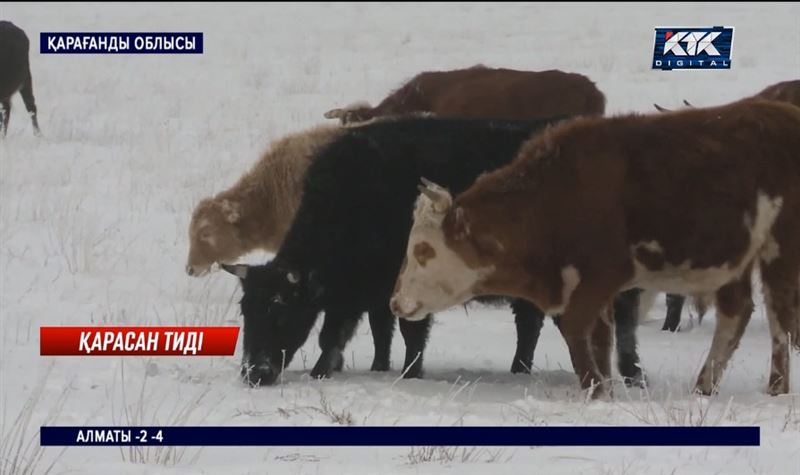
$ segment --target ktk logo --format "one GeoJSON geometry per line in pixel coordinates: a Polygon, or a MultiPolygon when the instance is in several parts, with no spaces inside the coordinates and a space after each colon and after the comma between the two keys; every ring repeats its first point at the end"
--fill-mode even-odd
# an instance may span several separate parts
{"type": "Polygon", "coordinates": [[[655,28],[655,42],[652,68],[664,70],[685,69],[693,70],[712,69],[730,69],[733,37],[733,27],[715,26],[717,27],[694,28],[655,28]]]}
{"type": "Polygon", "coordinates": [[[719,56],[720,52],[715,48],[713,42],[722,32],[690,32],[684,31],[673,33],[668,31],[665,34],[664,54],[671,53],[677,56],[695,56],[704,52],[712,56],[719,56]],[[686,44],[685,50],[680,46],[681,41],[686,44]]]}

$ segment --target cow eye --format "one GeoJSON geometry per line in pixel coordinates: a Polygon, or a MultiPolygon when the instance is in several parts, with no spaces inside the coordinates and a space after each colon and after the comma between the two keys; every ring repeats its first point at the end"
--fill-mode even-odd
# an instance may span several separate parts
{"type": "Polygon", "coordinates": [[[281,295],[279,294],[278,294],[271,299],[271,302],[277,304],[281,305],[285,305],[285,303],[281,295]]]}

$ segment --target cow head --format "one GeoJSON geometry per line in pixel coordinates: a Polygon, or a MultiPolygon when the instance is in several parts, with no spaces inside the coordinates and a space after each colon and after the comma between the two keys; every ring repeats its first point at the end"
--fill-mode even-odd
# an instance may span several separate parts
{"type": "Polygon", "coordinates": [[[187,274],[191,276],[199,276],[207,274],[215,263],[232,263],[247,251],[244,247],[239,226],[240,222],[240,204],[227,199],[207,199],[200,202],[193,214],[189,229],[190,249],[186,267],[187,274]]]}
{"type": "Polygon", "coordinates": [[[312,273],[302,273],[276,260],[264,265],[254,266],[222,264],[223,269],[239,278],[243,293],[240,305],[244,320],[243,329],[243,348],[242,377],[252,385],[270,385],[274,383],[284,368],[288,366],[297,350],[302,346],[310,332],[319,309],[317,303],[320,292],[312,273]]]}
{"type": "Polygon", "coordinates": [[[399,317],[414,321],[423,319],[426,314],[442,310],[467,300],[476,294],[476,287],[487,274],[487,269],[475,269],[467,263],[461,251],[469,247],[469,224],[461,208],[453,208],[453,201],[449,191],[423,179],[424,186],[420,186],[421,193],[415,205],[413,225],[410,234],[406,254],[390,304],[392,311],[399,317]],[[458,244],[459,253],[451,246],[452,242],[458,244]]]}

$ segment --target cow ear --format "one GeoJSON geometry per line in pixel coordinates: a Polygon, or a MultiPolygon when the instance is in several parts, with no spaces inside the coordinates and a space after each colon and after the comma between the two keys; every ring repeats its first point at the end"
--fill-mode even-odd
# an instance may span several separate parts
{"type": "Polygon", "coordinates": [[[223,199],[220,204],[224,216],[227,222],[232,224],[237,222],[240,218],[240,207],[239,203],[234,202],[227,199],[223,199]]]}
{"type": "Polygon", "coordinates": [[[227,264],[221,264],[221,268],[227,272],[231,274],[236,276],[241,279],[246,279],[249,270],[249,266],[244,264],[237,264],[233,265],[227,264]]]}

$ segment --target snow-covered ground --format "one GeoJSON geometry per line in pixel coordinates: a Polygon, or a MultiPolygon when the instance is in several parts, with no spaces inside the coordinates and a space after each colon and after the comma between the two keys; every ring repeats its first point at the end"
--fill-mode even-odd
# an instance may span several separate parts
{"type": "MultiPolygon", "coordinates": [[[[720,104],[754,93],[775,82],[800,77],[800,4],[705,4],[672,5],[417,4],[291,5],[0,4],[0,16],[23,27],[31,38],[34,85],[44,139],[34,138],[19,95],[6,141],[0,141],[0,411],[4,452],[34,440],[21,454],[44,456],[33,472],[70,473],[579,473],[800,473],[800,362],[794,354],[792,395],[765,396],[771,344],[761,300],[716,398],[694,397],[688,393],[712,339],[713,316],[687,332],[661,333],[662,297],[639,330],[642,358],[652,383],[648,392],[617,387],[614,400],[587,403],[579,392],[565,344],[551,323],[545,325],[531,376],[508,374],[515,334],[508,309],[456,309],[437,316],[426,357],[426,380],[398,380],[404,345],[398,331],[393,345],[393,373],[369,373],[373,350],[366,319],[347,351],[346,371],[327,381],[311,381],[304,369],[317,358],[316,329],[278,387],[249,389],[238,378],[239,349],[234,357],[193,358],[39,357],[39,325],[239,324],[236,280],[223,273],[196,280],[184,275],[189,215],[198,200],[232,185],[274,138],[324,121],[322,112],[358,100],[376,101],[419,70],[459,68],[477,63],[535,70],[555,68],[588,74],[607,95],[609,112],[651,111],[653,102],[675,108],[684,97],[696,105],[720,104]],[[38,454],[38,427],[45,422],[64,425],[324,425],[328,424],[469,425],[760,425],[763,444],[757,448],[380,448],[167,448],[142,451],[130,448],[49,448],[38,454]],[[39,55],[39,31],[203,31],[206,51],[201,55],[39,55]],[[733,69],[716,72],[666,72],[650,70],[654,26],[734,25],[733,69]],[[21,414],[28,424],[13,422],[21,414]]],[[[252,255],[246,261],[261,262],[267,255],[252,255]]]]}

